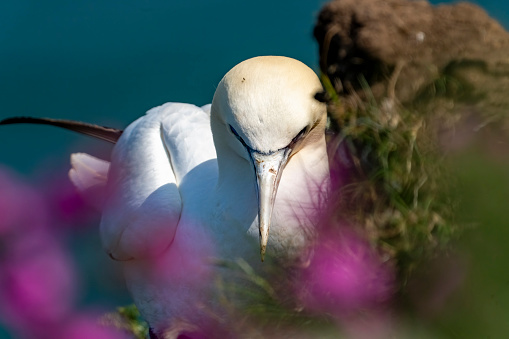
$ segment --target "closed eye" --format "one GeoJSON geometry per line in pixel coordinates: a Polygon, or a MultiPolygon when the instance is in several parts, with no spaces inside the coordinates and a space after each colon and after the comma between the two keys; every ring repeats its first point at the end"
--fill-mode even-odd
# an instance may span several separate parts
{"type": "Polygon", "coordinates": [[[307,126],[306,126],[293,138],[290,144],[290,145],[294,145],[295,144],[302,138],[303,138],[307,131],[307,126]]]}
{"type": "Polygon", "coordinates": [[[246,148],[248,147],[244,141],[239,135],[234,128],[230,125],[229,124],[230,130],[235,136],[246,148]]]}

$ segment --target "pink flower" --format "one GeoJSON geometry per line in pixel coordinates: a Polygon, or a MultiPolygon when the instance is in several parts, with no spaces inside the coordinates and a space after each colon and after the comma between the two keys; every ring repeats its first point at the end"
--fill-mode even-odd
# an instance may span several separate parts
{"type": "Polygon", "coordinates": [[[114,339],[125,338],[122,333],[99,325],[99,316],[94,316],[77,311],[74,304],[78,294],[78,281],[76,277],[76,270],[70,254],[62,247],[62,229],[54,225],[76,223],[88,215],[90,208],[86,206],[68,181],[54,182],[47,188],[50,204],[45,204],[42,195],[25,184],[5,169],[0,168],[0,319],[16,337],[27,338],[85,338],[114,339]]]}
{"type": "Polygon", "coordinates": [[[6,325],[20,333],[27,335],[28,332],[37,331],[59,321],[71,311],[75,290],[75,282],[73,265],[51,231],[48,209],[40,195],[5,170],[0,169],[0,245],[2,249],[0,256],[0,314],[2,320],[6,325]]]}
{"type": "Polygon", "coordinates": [[[354,314],[383,307],[392,297],[394,290],[394,273],[391,266],[383,262],[367,242],[350,230],[343,230],[337,233],[325,232],[320,235],[314,248],[314,254],[308,267],[302,270],[298,288],[300,300],[312,311],[329,313],[338,318],[348,317],[354,314]]]}
{"type": "Polygon", "coordinates": [[[99,212],[97,211],[88,203],[84,199],[69,179],[67,173],[62,171],[58,173],[57,178],[48,180],[49,184],[44,186],[44,193],[48,200],[51,214],[55,222],[55,226],[64,227],[84,227],[92,225],[96,226],[98,223],[99,212]]]}
{"type": "Polygon", "coordinates": [[[0,245],[2,250],[0,257],[0,318],[7,326],[16,331],[19,335],[26,336],[52,326],[71,312],[75,294],[75,273],[73,265],[50,228],[50,221],[48,209],[40,195],[5,170],[0,169],[0,245]]]}
{"type": "Polygon", "coordinates": [[[0,305],[0,313],[9,326],[25,330],[28,326],[33,330],[40,327],[45,327],[61,320],[72,310],[75,292],[75,283],[73,267],[66,255],[59,247],[48,244],[45,244],[17,251],[11,252],[8,258],[4,258],[4,263],[0,272],[0,294],[2,301],[0,305]]]}
{"type": "Polygon", "coordinates": [[[352,178],[355,172],[354,169],[354,163],[352,155],[351,155],[347,144],[344,142],[337,143],[339,137],[335,137],[337,138],[328,144],[329,147],[328,152],[330,156],[330,167],[331,187],[331,191],[334,192],[339,193],[342,187],[352,182],[352,178]]]}
{"type": "Polygon", "coordinates": [[[47,226],[49,218],[47,209],[41,197],[33,190],[23,183],[13,174],[0,166],[0,238],[28,232],[30,230],[47,226]]]}
{"type": "Polygon", "coordinates": [[[313,313],[332,316],[342,331],[349,338],[386,338],[391,331],[392,323],[392,313],[389,305],[395,291],[395,273],[392,265],[383,262],[377,252],[371,247],[369,243],[351,229],[346,227],[339,229],[328,228],[320,233],[313,249],[313,253],[308,265],[299,272],[295,287],[297,297],[305,308],[313,313]]]}

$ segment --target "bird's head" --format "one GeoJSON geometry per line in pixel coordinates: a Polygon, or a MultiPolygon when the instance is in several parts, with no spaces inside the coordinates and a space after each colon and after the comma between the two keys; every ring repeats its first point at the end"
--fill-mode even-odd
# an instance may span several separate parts
{"type": "Polygon", "coordinates": [[[237,65],[226,74],[217,87],[212,104],[211,121],[214,140],[218,149],[218,162],[220,156],[218,144],[250,162],[256,175],[256,186],[258,198],[258,212],[261,256],[263,260],[268,240],[272,212],[278,187],[284,168],[294,154],[306,147],[323,139],[326,116],[326,106],[314,98],[317,93],[323,90],[319,79],[311,69],[299,61],[286,57],[265,56],[249,59],[237,65]]]}

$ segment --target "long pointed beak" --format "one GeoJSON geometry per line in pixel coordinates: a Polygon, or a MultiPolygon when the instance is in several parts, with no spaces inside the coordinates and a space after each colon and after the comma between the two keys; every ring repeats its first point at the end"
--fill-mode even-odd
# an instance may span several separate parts
{"type": "Polygon", "coordinates": [[[273,208],[278,187],[283,170],[286,165],[291,150],[287,147],[274,152],[266,154],[250,150],[250,154],[254,165],[257,181],[258,205],[259,232],[260,238],[260,246],[261,260],[264,261],[270,226],[273,208]]]}

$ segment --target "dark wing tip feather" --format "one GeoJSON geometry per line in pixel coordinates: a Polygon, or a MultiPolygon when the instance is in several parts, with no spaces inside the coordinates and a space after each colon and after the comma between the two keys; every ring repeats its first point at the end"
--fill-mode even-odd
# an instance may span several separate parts
{"type": "Polygon", "coordinates": [[[81,122],[69,120],[65,120],[45,118],[21,117],[12,117],[0,121],[0,125],[17,124],[21,123],[49,125],[58,127],[73,131],[90,136],[113,143],[116,143],[120,137],[123,131],[118,129],[81,122]]]}

